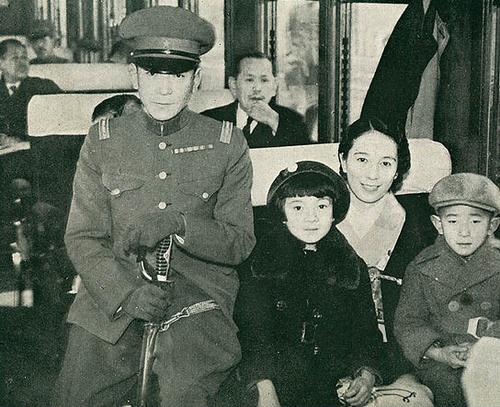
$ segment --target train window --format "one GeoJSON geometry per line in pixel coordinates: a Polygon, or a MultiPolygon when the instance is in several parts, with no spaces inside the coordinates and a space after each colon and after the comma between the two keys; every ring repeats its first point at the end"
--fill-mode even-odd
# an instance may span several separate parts
{"type": "Polygon", "coordinates": [[[311,138],[317,140],[317,125],[314,118],[318,103],[318,71],[319,63],[318,59],[319,41],[319,2],[313,1],[300,0],[292,1],[277,2],[276,17],[276,67],[278,75],[279,86],[278,103],[291,108],[306,116],[306,120],[311,133],[311,138]]]}
{"type": "Polygon", "coordinates": [[[206,54],[202,58],[202,64],[203,72],[201,88],[206,90],[211,89],[224,89],[225,72],[224,57],[225,42],[224,19],[224,0],[199,0],[195,2],[196,7],[193,11],[214,25],[216,33],[216,42],[213,48],[206,54]]]}
{"type": "Polygon", "coordinates": [[[349,123],[359,118],[364,99],[387,41],[394,27],[407,5],[403,4],[379,4],[359,3],[351,5],[350,16],[351,22],[350,26],[349,47],[349,80],[348,87],[349,91],[348,106],[347,104],[349,123]]]}
{"type": "Polygon", "coordinates": [[[296,110],[304,115],[312,140],[327,141],[336,141],[348,124],[359,117],[363,101],[386,43],[395,25],[407,4],[373,2],[365,1],[359,3],[355,1],[329,5],[316,0],[285,0],[287,1],[265,2],[268,6],[263,8],[261,20],[271,21],[270,28],[263,30],[263,49],[274,57],[280,86],[277,102],[296,110]],[[320,48],[320,42],[327,45],[320,48]],[[275,14],[269,17],[269,13],[275,14]]]}

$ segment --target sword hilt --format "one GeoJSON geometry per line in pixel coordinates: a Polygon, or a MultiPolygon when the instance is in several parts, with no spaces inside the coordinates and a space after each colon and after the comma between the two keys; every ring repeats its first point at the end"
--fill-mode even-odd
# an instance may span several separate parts
{"type": "Polygon", "coordinates": [[[138,249],[137,259],[137,263],[140,263],[141,269],[141,274],[144,279],[149,282],[158,286],[162,287],[166,284],[170,285],[174,282],[168,279],[167,273],[161,273],[154,267],[150,265],[146,258],[148,248],[144,246],[140,246],[138,249]]]}

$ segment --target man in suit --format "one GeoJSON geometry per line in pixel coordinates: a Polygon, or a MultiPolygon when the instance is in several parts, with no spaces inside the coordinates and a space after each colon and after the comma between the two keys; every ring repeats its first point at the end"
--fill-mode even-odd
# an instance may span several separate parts
{"type": "Polygon", "coordinates": [[[225,120],[234,123],[237,127],[242,129],[250,148],[271,147],[306,144],[310,143],[307,130],[300,114],[277,104],[274,99],[276,93],[277,85],[271,61],[265,54],[258,52],[243,54],[236,62],[234,75],[229,78],[229,87],[235,101],[230,104],[201,112],[205,115],[221,121],[225,120]]]}
{"type": "Polygon", "coordinates": [[[27,135],[27,110],[28,104],[33,95],[44,94],[60,93],[61,89],[51,80],[28,76],[29,72],[29,66],[26,48],[22,43],[15,39],[8,39],[0,42],[0,70],[1,74],[0,89],[0,132],[17,141],[26,139],[27,135]]]}
{"type": "Polygon", "coordinates": [[[50,20],[34,20],[29,37],[31,45],[37,56],[34,59],[30,60],[30,64],[40,64],[63,63],[71,62],[68,59],[57,56],[55,51],[57,39],[57,34],[54,26],[50,20]]]}

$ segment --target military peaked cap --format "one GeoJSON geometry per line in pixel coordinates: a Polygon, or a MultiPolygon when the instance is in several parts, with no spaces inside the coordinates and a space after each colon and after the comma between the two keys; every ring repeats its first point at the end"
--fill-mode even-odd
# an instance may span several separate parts
{"type": "Polygon", "coordinates": [[[332,188],[336,194],[336,198],[334,204],[334,215],[336,224],[342,221],[346,217],[350,202],[350,196],[348,188],[343,178],[328,166],[322,163],[315,161],[299,161],[280,171],[279,175],[275,179],[271,185],[267,195],[267,205],[274,205],[277,192],[286,184],[300,176],[306,174],[314,174],[318,175],[318,183],[324,182],[325,178],[330,183],[332,188]]]}
{"type": "Polygon", "coordinates": [[[210,23],[191,12],[182,8],[167,6],[156,6],[137,11],[124,18],[119,27],[119,34],[124,39],[133,39],[134,49],[131,54],[132,58],[160,58],[182,60],[198,63],[201,55],[207,52],[213,47],[215,40],[215,29],[210,23]]]}
{"type": "Polygon", "coordinates": [[[500,213],[500,189],[488,178],[482,175],[471,173],[458,173],[442,178],[434,187],[429,195],[429,203],[436,211],[440,208],[453,205],[466,205],[486,210],[496,214],[500,213]]]}

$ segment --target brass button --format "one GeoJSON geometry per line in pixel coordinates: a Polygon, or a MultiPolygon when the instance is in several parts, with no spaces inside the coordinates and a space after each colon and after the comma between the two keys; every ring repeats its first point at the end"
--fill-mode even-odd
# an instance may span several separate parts
{"type": "Polygon", "coordinates": [[[121,192],[119,188],[116,188],[111,191],[111,195],[115,196],[120,194],[120,192],[121,192]]]}
{"type": "Polygon", "coordinates": [[[167,146],[168,145],[164,142],[160,142],[158,146],[160,150],[165,150],[167,146]]]}
{"type": "Polygon", "coordinates": [[[202,194],[202,198],[205,199],[206,199],[210,196],[209,195],[207,192],[203,192],[202,194]]]}
{"type": "Polygon", "coordinates": [[[458,311],[460,307],[460,305],[458,301],[453,300],[449,302],[448,307],[449,311],[454,312],[458,311]]]}
{"type": "Polygon", "coordinates": [[[165,171],[161,171],[158,175],[161,180],[165,180],[167,177],[167,173],[165,171]]]}
{"type": "Polygon", "coordinates": [[[163,201],[162,201],[158,203],[158,208],[164,210],[162,209],[166,209],[167,205],[167,203],[163,201]]]}
{"type": "Polygon", "coordinates": [[[278,300],[276,304],[276,309],[279,311],[284,311],[287,307],[286,301],[282,300],[278,300]]]}

